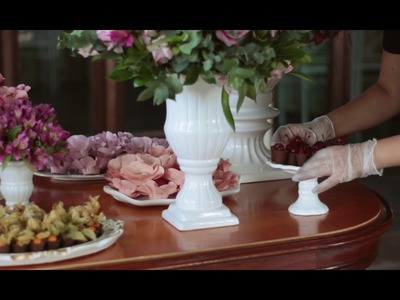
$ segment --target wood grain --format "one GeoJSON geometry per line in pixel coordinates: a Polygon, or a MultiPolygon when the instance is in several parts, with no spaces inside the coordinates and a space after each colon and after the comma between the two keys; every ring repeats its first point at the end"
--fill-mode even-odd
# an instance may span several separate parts
{"type": "Polygon", "coordinates": [[[377,254],[380,236],[390,227],[393,218],[391,210],[387,203],[371,190],[356,181],[341,184],[320,195],[320,200],[327,204],[330,209],[328,215],[303,217],[291,215],[287,207],[297,199],[297,184],[290,180],[283,180],[246,184],[242,184],[240,193],[224,198],[224,202],[239,219],[240,224],[236,226],[180,232],[163,219],[160,214],[167,207],[137,207],[119,202],[103,192],[105,181],[89,182],[57,182],[47,178],[34,177],[35,189],[31,200],[48,210],[56,201],[63,201],[66,207],[87,201],[89,195],[101,195],[99,200],[106,217],[125,220],[124,233],[114,245],[104,251],[83,257],[54,263],[19,267],[14,269],[365,269],[374,261],[377,254]]]}

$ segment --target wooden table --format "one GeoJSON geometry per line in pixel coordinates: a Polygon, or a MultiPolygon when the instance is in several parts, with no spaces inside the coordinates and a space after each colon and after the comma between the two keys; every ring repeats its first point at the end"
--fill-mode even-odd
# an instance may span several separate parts
{"type": "Polygon", "coordinates": [[[327,215],[306,217],[295,216],[288,213],[288,206],[297,199],[297,184],[289,180],[280,180],[256,183],[242,184],[238,194],[224,198],[224,202],[239,219],[240,224],[236,226],[181,232],[161,218],[161,212],[167,207],[137,207],[119,202],[102,191],[106,181],[86,182],[59,182],[46,178],[34,177],[35,189],[31,200],[48,210],[54,202],[63,201],[65,206],[80,204],[88,200],[88,195],[101,195],[99,200],[103,210],[108,218],[125,220],[124,233],[114,245],[100,252],[82,257],[53,263],[18,267],[13,269],[362,269],[368,267],[374,260],[377,254],[381,235],[390,227],[392,220],[392,212],[387,203],[371,190],[356,181],[341,184],[320,195],[321,200],[331,209],[327,215]]]}

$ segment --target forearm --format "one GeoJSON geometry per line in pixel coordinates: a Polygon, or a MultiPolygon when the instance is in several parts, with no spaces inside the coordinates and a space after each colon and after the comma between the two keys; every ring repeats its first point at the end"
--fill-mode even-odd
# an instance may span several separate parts
{"type": "Polygon", "coordinates": [[[334,126],[336,136],[343,136],[375,126],[391,118],[400,112],[400,99],[397,99],[397,96],[388,94],[386,90],[379,83],[375,83],[361,95],[352,101],[341,107],[327,114],[334,126]]]}
{"type": "Polygon", "coordinates": [[[400,166],[400,135],[390,137],[379,140],[375,148],[374,153],[374,163],[377,169],[385,168],[389,167],[400,166]]]}
{"type": "Polygon", "coordinates": [[[329,113],[328,116],[331,120],[334,126],[336,136],[341,136],[365,129],[370,128],[387,120],[400,112],[400,55],[390,53],[383,51],[381,66],[379,77],[377,82],[369,88],[361,95],[352,101],[341,107],[329,113]]]}

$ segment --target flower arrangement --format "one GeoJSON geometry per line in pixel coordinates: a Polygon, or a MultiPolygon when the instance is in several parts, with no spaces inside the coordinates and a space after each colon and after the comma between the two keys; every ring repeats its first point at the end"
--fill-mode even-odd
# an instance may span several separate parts
{"type": "MultiPolygon", "coordinates": [[[[66,148],[67,152],[61,164],[55,165],[50,165],[50,172],[56,174],[80,174],[85,175],[102,174],[112,187],[130,197],[136,198],[142,196],[153,199],[167,198],[177,193],[181,188],[184,182],[184,174],[180,169],[175,153],[171,149],[167,140],[162,138],[138,137],[129,132],[120,132],[114,133],[106,131],[92,136],[78,135],[71,135],[67,140],[66,148]]],[[[227,160],[221,159],[213,175],[213,181],[218,191],[225,191],[236,186],[239,181],[238,176],[231,171],[231,163],[227,160]]]]}
{"type": "Polygon", "coordinates": [[[33,170],[44,170],[48,164],[58,165],[62,162],[63,158],[66,153],[66,139],[69,137],[70,133],[62,128],[57,119],[54,108],[48,104],[33,105],[28,96],[29,86],[21,84],[16,87],[8,87],[1,84],[5,78],[0,74],[0,161],[4,170],[10,161],[23,161],[33,170]]]}
{"type": "Polygon", "coordinates": [[[239,95],[237,110],[241,107],[245,96],[255,100],[257,91],[264,91],[269,78],[281,78],[286,72],[305,78],[305,76],[295,71],[298,66],[311,62],[311,58],[307,51],[307,47],[331,36],[320,31],[302,30],[96,30],[75,30],[71,32],[64,32],[59,36],[58,49],[70,49],[74,55],[78,54],[84,57],[91,57],[95,60],[100,59],[111,59],[116,61],[116,65],[109,78],[115,80],[132,80],[134,87],[144,87],[138,98],[139,102],[153,97],[154,104],[158,105],[162,103],[168,98],[174,99],[175,95],[182,92],[183,86],[193,84],[200,77],[206,82],[212,84],[219,84],[225,87],[222,93],[221,100],[228,123],[234,128],[233,118],[229,108],[229,92],[233,89],[237,90],[239,95]]]}
{"type": "Polygon", "coordinates": [[[160,146],[167,148],[169,143],[164,139],[145,137],[137,137],[129,132],[120,132],[114,133],[105,131],[98,134],[90,136],[80,135],[71,135],[67,140],[66,147],[68,151],[64,158],[62,164],[54,165],[50,165],[50,172],[57,174],[81,174],[86,175],[101,174],[106,172],[108,162],[120,155],[130,153],[147,153],[153,147],[160,146]]]}

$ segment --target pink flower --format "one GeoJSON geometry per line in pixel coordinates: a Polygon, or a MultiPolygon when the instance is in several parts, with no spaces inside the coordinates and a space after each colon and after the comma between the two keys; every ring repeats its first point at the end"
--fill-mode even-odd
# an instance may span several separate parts
{"type": "Polygon", "coordinates": [[[279,63],[276,69],[274,69],[271,73],[271,77],[269,78],[273,78],[278,79],[282,78],[284,74],[291,72],[294,68],[290,63],[290,61],[285,61],[288,65],[287,67],[281,63],[279,63]]]}
{"type": "Polygon", "coordinates": [[[120,45],[130,47],[132,46],[134,42],[134,38],[131,32],[131,30],[112,30],[110,33],[110,35],[111,41],[120,45]]]}
{"type": "Polygon", "coordinates": [[[141,37],[144,42],[146,45],[150,45],[153,38],[156,38],[158,35],[157,31],[153,30],[144,30],[144,32],[141,37]]]}
{"type": "Polygon", "coordinates": [[[159,37],[151,42],[151,44],[147,45],[147,49],[152,53],[153,59],[154,59],[156,63],[163,64],[168,62],[173,56],[172,50],[171,49],[166,42],[160,43],[157,42],[166,37],[164,36],[166,35],[160,35],[159,37]]]}
{"type": "Polygon", "coordinates": [[[133,45],[134,39],[133,34],[132,36],[131,30],[97,30],[96,32],[99,39],[107,46],[107,50],[109,51],[113,50],[114,52],[119,53],[119,54],[123,52],[122,46],[126,46],[130,47],[133,45]]]}
{"type": "Polygon", "coordinates": [[[79,53],[82,57],[86,58],[90,56],[95,56],[100,54],[99,52],[94,49],[92,45],[89,46],[84,48],[80,48],[78,51],[78,55],[79,53]]]}
{"type": "Polygon", "coordinates": [[[223,42],[228,46],[232,46],[236,44],[237,44],[244,39],[247,34],[248,34],[249,30],[217,30],[216,33],[217,38],[221,40],[223,42]]]}
{"type": "Polygon", "coordinates": [[[2,83],[5,79],[1,73],[0,74],[0,84],[2,84],[2,83]]]}

